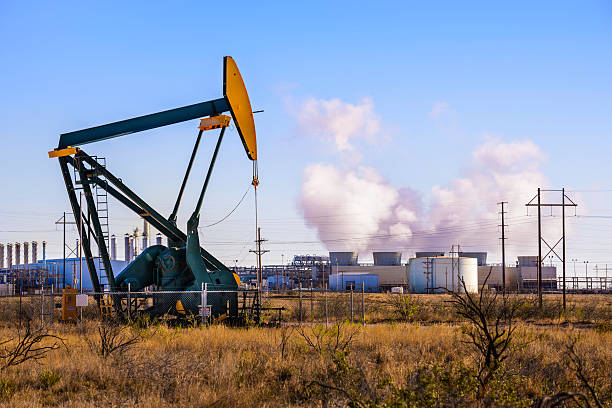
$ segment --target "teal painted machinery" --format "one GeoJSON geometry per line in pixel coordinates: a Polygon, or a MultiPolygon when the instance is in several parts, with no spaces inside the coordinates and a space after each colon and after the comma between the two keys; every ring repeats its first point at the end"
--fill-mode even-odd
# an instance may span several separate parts
{"type": "MultiPolygon", "coordinates": [[[[100,293],[106,290],[113,292],[138,292],[148,288],[154,304],[145,311],[155,315],[163,315],[168,313],[189,314],[199,314],[202,306],[210,305],[212,317],[225,316],[236,317],[238,313],[238,277],[222,263],[200,246],[198,231],[200,211],[225,131],[232,118],[248,157],[254,164],[253,186],[257,187],[256,168],[257,148],[253,113],[243,80],[232,57],[224,57],[224,69],[223,98],[68,133],[62,134],[57,148],[49,152],[49,157],[58,158],[77,226],[84,231],[81,243],[95,292],[100,293]],[[161,215],[94,158],[76,146],[190,120],[200,118],[199,132],[171,215],[167,218],[161,215]],[[169,246],[157,245],[147,248],[116,277],[112,271],[106,242],[108,231],[103,229],[92,192],[92,185],[102,189],[141,217],[168,238],[169,246]],[[180,230],[176,223],[179,208],[203,132],[215,129],[221,129],[197,204],[187,224],[187,234],[180,230]],[[102,283],[97,274],[91,248],[92,243],[97,244],[107,283],[102,283]],[[68,166],[72,166],[84,191],[87,207],[86,212],[77,199],[71,171],[68,166]],[[207,293],[206,305],[202,305],[203,296],[198,293],[205,288],[207,293]],[[231,117],[221,113],[230,111],[231,117]]],[[[120,311],[124,304],[119,295],[112,295],[115,310],[120,311]]]]}

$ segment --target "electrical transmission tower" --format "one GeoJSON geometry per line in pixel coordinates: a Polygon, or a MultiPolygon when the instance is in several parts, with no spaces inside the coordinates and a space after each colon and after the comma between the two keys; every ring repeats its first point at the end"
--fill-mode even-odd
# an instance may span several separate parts
{"type": "Polygon", "coordinates": [[[504,293],[506,289],[506,272],[505,251],[505,242],[507,238],[505,236],[505,227],[507,226],[505,223],[504,216],[507,212],[504,207],[508,202],[501,201],[503,202],[498,203],[501,207],[501,234],[502,256],[502,286],[504,293]]]}
{"type": "Polygon", "coordinates": [[[565,221],[565,207],[577,207],[577,204],[572,201],[565,193],[565,189],[557,190],[545,190],[538,188],[537,195],[532,198],[526,205],[528,207],[537,207],[538,215],[538,251],[537,274],[537,287],[540,310],[542,307],[542,263],[544,258],[552,253],[562,262],[563,268],[563,310],[566,311],[566,244],[565,221]],[[562,236],[552,247],[542,236],[541,213],[541,207],[550,207],[552,213],[552,207],[561,207],[562,211],[562,236]],[[557,202],[543,203],[541,198],[542,192],[554,192],[561,193],[561,202],[557,202]],[[545,256],[542,258],[542,243],[544,243],[549,249],[545,256]],[[562,242],[562,255],[559,255],[555,249],[562,242]]]}

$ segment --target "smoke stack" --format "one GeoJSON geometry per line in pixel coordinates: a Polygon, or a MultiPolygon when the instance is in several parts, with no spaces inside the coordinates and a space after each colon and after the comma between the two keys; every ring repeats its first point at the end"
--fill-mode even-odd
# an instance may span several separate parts
{"type": "Polygon", "coordinates": [[[24,260],[24,264],[29,264],[29,243],[24,241],[23,246],[24,260]]]}
{"type": "Polygon", "coordinates": [[[5,260],[5,248],[4,244],[0,244],[0,268],[4,268],[5,260]]]}
{"type": "Polygon", "coordinates": [[[13,245],[9,243],[6,247],[7,247],[7,267],[10,269],[13,265],[13,245]]]}
{"type": "Polygon", "coordinates": [[[43,267],[46,268],[46,241],[44,241],[42,242],[43,248],[43,267]]]}
{"type": "Polygon", "coordinates": [[[161,233],[157,233],[156,238],[156,244],[158,245],[162,245],[162,238],[161,233]]]}
{"type": "Polygon", "coordinates": [[[32,241],[31,245],[32,247],[32,263],[37,263],[38,259],[37,258],[37,250],[38,242],[36,241],[32,241]]]}
{"type": "Polygon", "coordinates": [[[127,263],[131,262],[130,251],[130,238],[129,234],[126,233],[124,237],[125,257],[126,258],[124,258],[127,263]]]}
{"type": "Polygon", "coordinates": [[[139,251],[138,250],[138,240],[140,236],[140,232],[138,228],[135,228],[133,232],[131,243],[132,245],[132,257],[135,259],[137,256],[139,251]]]}
{"type": "Polygon", "coordinates": [[[19,243],[15,243],[15,265],[21,265],[21,244],[19,243]]]}
{"type": "Polygon", "coordinates": [[[110,254],[111,260],[116,260],[117,258],[117,251],[116,240],[116,236],[113,234],[110,239],[110,254]]]}
{"type": "Polygon", "coordinates": [[[143,219],[143,233],[142,248],[143,252],[149,245],[150,229],[150,225],[147,221],[143,219]]]}

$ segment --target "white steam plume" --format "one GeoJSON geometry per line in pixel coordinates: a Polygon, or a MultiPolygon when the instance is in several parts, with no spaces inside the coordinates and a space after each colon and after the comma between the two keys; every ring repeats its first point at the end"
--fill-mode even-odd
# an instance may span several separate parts
{"type": "MultiPolygon", "coordinates": [[[[510,201],[515,214],[523,214],[523,206],[538,188],[549,184],[539,168],[546,157],[539,147],[529,140],[507,142],[489,137],[474,152],[463,177],[453,180],[446,187],[435,186],[431,189],[429,203],[425,210],[420,196],[409,188],[390,185],[374,168],[354,164],[342,168],[327,164],[313,164],[304,169],[302,191],[299,203],[307,224],[317,230],[319,238],[331,250],[402,250],[409,253],[419,250],[449,250],[452,244],[461,244],[465,250],[497,251],[499,247],[498,201],[510,201]]],[[[335,141],[339,152],[351,148],[350,139],[361,134],[357,129],[365,123],[375,122],[367,133],[371,139],[377,137],[378,117],[369,101],[362,110],[338,100],[326,101],[312,99],[303,105],[302,113],[297,115],[300,122],[308,123],[307,130],[314,130],[312,123],[320,123],[314,128],[325,137],[335,141]],[[360,124],[343,128],[342,123],[360,124]]],[[[532,235],[533,224],[524,223],[512,226],[513,237],[532,235]]]]}
{"type": "Polygon", "coordinates": [[[296,112],[296,117],[301,128],[305,131],[332,142],[338,152],[349,152],[355,149],[351,141],[357,139],[374,140],[379,134],[381,129],[379,116],[375,113],[373,102],[368,98],[364,98],[357,104],[344,103],[338,99],[324,100],[310,98],[304,102],[296,112]]]}

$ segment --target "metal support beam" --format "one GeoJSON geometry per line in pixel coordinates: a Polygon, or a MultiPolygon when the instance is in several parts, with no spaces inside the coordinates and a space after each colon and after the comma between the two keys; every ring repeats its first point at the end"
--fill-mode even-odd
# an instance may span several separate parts
{"type": "Polygon", "coordinates": [[[168,220],[176,225],[176,220],[178,211],[180,204],[186,185],[200,142],[204,130],[200,130],[197,137],[186,171],[183,181],[181,185],[175,205],[173,211],[168,220]]]}
{"type": "MultiPolygon", "coordinates": [[[[145,202],[107,169],[99,165],[92,157],[88,155],[82,150],[77,153],[81,159],[89,164],[92,168],[91,172],[102,175],[106,178],[106,182],[99,185],[129,208],[142,217],[145,212],[147,221],[169,238],[178,237],[180,242],[186,243],[187,235],[180,230],[145,202]],[[108,184],[114,185],[119,191],[110,188],[106,188],[108,184]],[[119,198],[123,194],[123,198],[119,198]]],[[[226,266],[204,249],[200,247],[201,253],[209,270],[215,270],[230,271],[226,266]]]]}
{"type": "Polygon", "coordinates": [[[231,110],[225,97],[209,101],[164,111],[94,127],[62,134],[59,142],[58,149],[64,149],[70,146],[72,147],[107,139],[156,128],[225,112],[231,110]]]}
{"type": "Polygon", "coordinates": [[[135,204],[127,198],[120,192],[100,179],[96,176],[91,176],[90,181],[108,192],[112,196],[150,224],[164,235],[175,241],[180,241],[185,239],[185,234],[177,235],[175,231],[168,229],[140,207],[135,204]]]}
{"type": "MultiPolygon", "coordinates": [[[[67,157],[59,157],[59,162],[61,170],[67,190],[70,203],[74,214],[82,214],[82,213],[77,200],[70,172],[67,165],[68,162],[67,157]]],[[[90,245],[89,239],[84,235],[81,243],[83,251],[84,252],[93,287],[95,292],[100,293],[101,291],[100,284],[98,279],[90,245]]],[[[75,215],[75,221],[77,224],[77,228],[80,228],[80,223],[82,222],[82,218],[75,215]]],[[[96,299],[99,303],[99,299],[97,296],[96,299]]]]}
{"type": "Polygon", "coordinates": [[[220,147],[226,129],[227,128],[223,127],[219,135],[218,139],[204,183],[197,203],[193,213],[188,223],[188,229],[190,233],[193,228],[198,228],[199,216],[201,207],[211,176],[218,154],[220,147]]]}

